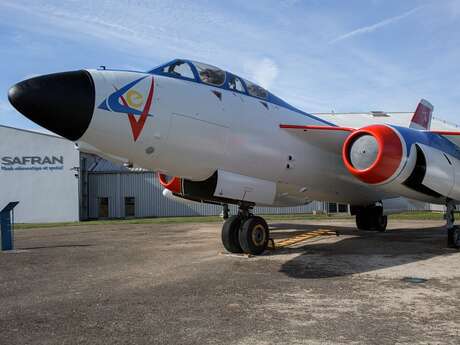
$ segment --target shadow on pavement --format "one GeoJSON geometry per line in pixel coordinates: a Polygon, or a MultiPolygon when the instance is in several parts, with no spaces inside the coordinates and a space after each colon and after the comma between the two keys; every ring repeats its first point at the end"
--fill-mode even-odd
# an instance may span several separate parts
{"type": "Polygon", "coordinates": [[[291,236],[308,231],[314,231],[319,229],[335,231],[342,235],[350,235],[354,237],[334,237],[335,242],[318,242],[328,237],[321,237],[307,241],[302,245],[292,248],[285,248],[267,252],[269,256],[292,254],[300,254],[294,258],[282,264],[280,271],[291,277],[304,279],[325,278],[341,276],[373,271],[378,269],[387,268],[424,260],[439,256],[446,256],[459,252],[454,249],[446,248],[446,231],[441,227],[435,227],[416,229],[392,229],[384,233],[359,231],[355,229],[348,227],[295,224],[272,224],[270,228],[274,239],[285,238],[287,233],[291,236]]]}

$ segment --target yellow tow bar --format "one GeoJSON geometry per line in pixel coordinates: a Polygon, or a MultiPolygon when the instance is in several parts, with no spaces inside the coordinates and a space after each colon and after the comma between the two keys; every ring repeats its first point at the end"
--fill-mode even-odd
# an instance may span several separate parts
{"type": "Polygon", "coordinates": [[[269,249],[278,249],[287,247],[307,240],[318,237],[323,236],[338,236],[338,233],[334,231],[323,229],[318,229],[318,230],[306,232],[299,234],[289,238],[280,240],[275,242],[273,239],[270,239],[269,245],[269,249]]]}

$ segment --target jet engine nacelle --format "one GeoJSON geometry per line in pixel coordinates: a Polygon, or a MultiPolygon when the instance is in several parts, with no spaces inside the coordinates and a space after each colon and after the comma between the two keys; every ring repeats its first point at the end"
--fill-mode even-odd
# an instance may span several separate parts
{"type": "Polygon", "coordinates": [[[357,130],[348,136],[343,146],[342,157],[345,165],[349,172],[364,183],[375,185],[384,190],[397,192],[404,196],[414,197],[414,192],[424,194],[429,199],[445,197],[460,201],[460,161],[452,155],[455,150],[448,141],[441,138],[435,134],[405,128],[403,131],[393,127],[384,125],[374,125],[357,130]]]}
{"type": "Polygon", "coordinates": [[[303,193],[303,189],[293,188],[288,187],[284,184],[277,184],[275,182],[238,174],[222,170],[217,170],[212,176],[205,180],[201,181],[193,181],[177,177],[170,177],[163,174],[159,174],[159,180],[161,185],[173,195],[180,198],[201,202],[202,201],[220,204],[224,203],[231,204],[236,204],[242,202],[254,205],[267,206],[281,206],[304,205],[310,202],[303,193]]]}
{"type": "Polygon", "coordinates": [[[174,195],[191,200],[206,200],[210,202],[223,203],[231,203],[234,201],[246,201],[254,204],[269,205],[273,204],[276,196],[276,183],[269,181],[233,173],[221,170],[217,170],[211,177],[203,181],[193,181],[176,177],[169,177],[163,174],[159,174],[159,180],[163,187],[171,191],[174,195]]]}

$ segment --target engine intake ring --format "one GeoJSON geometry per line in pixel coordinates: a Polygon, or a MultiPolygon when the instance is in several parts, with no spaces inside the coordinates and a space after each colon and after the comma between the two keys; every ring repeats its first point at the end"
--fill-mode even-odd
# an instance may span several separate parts
{"type": "Polygon", "coordinates": [[[174,193],[180,194],[182,191],[182,179],[178,177],[174,177],[168,180],[168,176],[164,174],[158,173],[158,176],[160,184],[165,188],[169,190],[174,193]]]}
{"type": "Polygon", "coordinates": [[[342,158],[347,169],[350,173],[362,181],[369,184],[377,184],[385,182],[395,174],[400,166],[403,156],[403,146],[400,138],[394,129],[385,125],[372,125],[353,132],[346,140],[342,149],[342,158]],[[377,141],[378,147],[377,155],[373,163],[368,167],[364,169],[356,168],[352,163],[350,156],[351,149],[356,140],[366,135],[370,135],[377,141]]]}

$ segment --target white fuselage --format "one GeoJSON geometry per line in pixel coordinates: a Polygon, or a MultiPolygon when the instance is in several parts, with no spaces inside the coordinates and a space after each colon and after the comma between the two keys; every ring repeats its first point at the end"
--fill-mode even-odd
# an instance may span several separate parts
{"type": "MultiPolygon", "coordinates": [[[[154,83],[153,100],[146,120],[138,139],[134,140],[127,114],[98,107],[111,93],[129,83],[147,75],[142,73],[101,71],[90,70],[96,89],[95,111],[89,127],[79,142],[88,144],[95,148],[95,152],[125,160],[145,168],[196,181],[205,180],[218,170],[267,181],[276,185],[273,201],[265,199],[257,203],[283,205],[298,205],[313,200],[322,200],[362,204],[370,203],[389,196],[374,187],[370,188],[357,180],[346,171],[340,155],[307,144],[300,138],[279,128],[280,122],[303,125],[325,125],[320,119],[244,94],[196,82],[150,74],[131,89],[137,93],[129,95],[126,101],[142,110],[150,84],[154,83]],[[219,93],[220,97],[212,91],[219,93]]],[[[140,116],[133,116],[138,121],[140,116]]]]}

